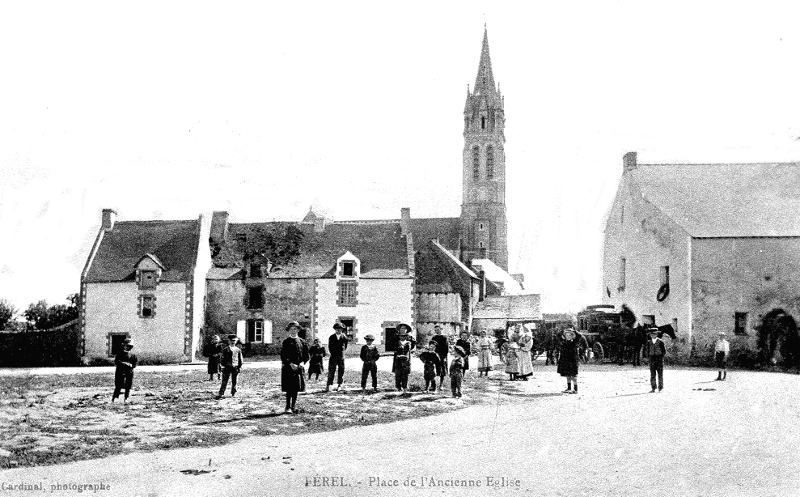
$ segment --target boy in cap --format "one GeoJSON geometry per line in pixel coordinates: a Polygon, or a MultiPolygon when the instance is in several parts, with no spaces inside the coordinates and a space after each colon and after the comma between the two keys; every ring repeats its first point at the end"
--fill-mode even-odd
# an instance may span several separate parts
{"type": "Polygon", "coordinates": [[[123,387],[125,391],[124,396],[124,402],[127,402],[132,385],[133,371],[137,364],[137,359],[136,355],[130,352],[134,348],[130,338],[126,338],[123,342],[122,350],[115,356],[114,362],[116,367],[115,374],[115,388],[112,397],[112,403],[118,398],[123,387]]]}
{"type": "Polygon", "coordinates": [[[449,372],[451,379],[451,388],[452,396],[458,398],[462,397],[461,390],[464,368],[464,358],[466,354],[465,350],[460,346],[454,346],[454,358],[450,365],[449,372]]]}
{"type": "Polygon", "coordinates": [[[730,345],[726,338],[726,332],[718,332],[719,337],[715,344],[715,359],[718,371],[718,377],[715,381],[725,381],[727,373],[726,369],[727,363],[727,359],[730,349],[730,345]]]}
{"type": "Polygon", "coordinates": [[[368,376],[371,375],[373,391],[377,392],[377,367],[376,362],[380,357],[380,353],[375,345],[373,345],[374,337],[372,334],[367,334],[364,338],[367,343],[361,347],[360,357],[363,362],[362,371],[361,384],[362,392],[365,392],[368,376]]]}
{"type": "Polygon", "coordinates": [[[435,350],[439,358],[439,363],[437,369],[437,374],[440,378],[439,390],[441,389],[444,382],[444,378],[447,374],[447,364],[449,348],[449,341],[447,337],[442,334],[442,328],[438,323],[434,327],[434,335],[430,338],[435,344],[435,350]]]}
{"type": "Polygon", "coordinates": [[[408,334],[406,328],[410,329],[410,326],[403,324],[397,325],[399,344],[395,350],[392,371],[395,375],[395,384],[398,391],[407,392],[408,379],[410,372],[410,361],[411,347],[408,334]]]}
{"type": "Polygon", "coordinates": [[[660,393],[663,389],[663,362],[666,351],[665,343],[658,337],[659,331],[657,328],[650,328],[649,332],[650,338],[645,344],[646,350],[646,354],[649,358],[650,368],[650,373],[651,393],[655,392],[657,386],[660,393]],[[656,377],[658,377],[658,384],[656,384],[656,377]]]}
{"type": "Polygon", "coordinates": [[[330,335],[328,342],[328,349],[330,353],[327,384],[325,391],[329,391],[332,385],[338,367],[338,373],[336,391],[338,391],[343,381],[344,367],[344,352],[348,344],[347,336],[343,334],[345,327],[342,323],[337,321],[333,326],[335,333],[330,335]]]}
{"type": "Polygon", "coordinates": [[[219,399],[223,397],[230,377],[231,382],[231,395],[235,397],[238,376],[243,362],[242,352],[236,345],[238,338],[234,333],[228,336],[228,346],[223,348],[221,353],[222,379],[221,386],[218,394],[215,398],[219,399]]]}
{"type": "Polygon", "coordinates": [[[437,368],[437,364],[439,363],[439,357],[434,350],[436,345],[433,341],[429,341],[426,349],[419,353],[418,357],[424,363],[423,377],[425,381],[425,391],[436,391],[437,386],[435,381],[437,368]]]}

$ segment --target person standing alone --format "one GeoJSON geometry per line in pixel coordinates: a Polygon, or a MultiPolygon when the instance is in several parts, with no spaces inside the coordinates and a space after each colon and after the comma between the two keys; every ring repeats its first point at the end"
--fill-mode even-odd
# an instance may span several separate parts
{"type": "Polygon", "coordinates": [[[655,392],[657,387],[660,393],[663,389],[663,371],[664,357],[666,354],[666,348],[664,342],[658,336],[658,328],[651,328],[649,331],[650,339],[646,344],[646,354],[649,358],[650,368],[650,373],[651,393],[655,392]]]}
{"type": "Polygon", "coordinates": [[[137,359],[136,355],[130,352],[133,347],[130,338],[126,338],[123,342],[122,350],[115,357],[114,363],[116,367],[115,374],[115,388],[112,397],[112,403],[119,397],[122,389],[125,389],[124,400],[127,403],[132,385],[133,375],[133,370],[137,364],[137,359]]]}
{"type": "Polygon", "coordinates": [[[727,374],[726,365],[727,367],[727,358],[730,352],[730,345],[726,338],[725,332],[719,332],[719,337],[715,344],[715,359],[718,371],[718,376],[717,381],[725,381],[727,374]]]}
{"type": "Polygon", "coordinates": [[[330,335],[328,342],[328,350],[330,355],[328,369],[328,378],[325,392],[329,391],[333,383],[336,372],[338,368],[337,385],[335,389],[337,391],[341,388],[344,372],[344,352],[347,348],[348,342],[347,336],[342,332],[346,329],[342,323],[337,321],[333,326],[335,333],[330,335]]]}
{"type": "Polygon", "coordinates": [[[223,348],[221,354],[222,380],[219,392],[216,398],[219,399],[223,397],[230,377],[231,382],[231,396],[235,396],[237,389],[237,379],[243,363],[243,358],[241,349],[236,346],[238,338],[234,333],[228,336],[228,346],[223,348]]]}

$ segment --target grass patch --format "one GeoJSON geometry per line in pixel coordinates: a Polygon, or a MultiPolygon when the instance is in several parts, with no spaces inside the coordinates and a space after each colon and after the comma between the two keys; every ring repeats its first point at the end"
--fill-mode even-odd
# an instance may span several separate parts
{"type": "Polygon", "coordinates": [[[300,394],[297,403],[302,412],[296,415],[283,415],[284,395],[280,390],[280,370],[271,368],[244,369],[240,376],[237,396],[214,399],[220,385],[201,370],[162,372],[136,372],[130,404],[110,403],[114,382],[113,373],[62,375],[33,375],[5,378],[0,389],[0,432],[6,452],[0,452],[0,468],[48,465],[131,452],[191,447],[217,446],[252,435],[290,435],[334,430],[354,426],[363,426],[437,414],[481,402],[493,401],[493,397],[481,394],[493,388],[497,390],[497,382],[471,376],[463,383],[463,399],[457,400],[450,397],[448,378],[440,394],[420,392],[423,381],[420,373],[411,373],[409,393],[401,393],[394,391],[394,375],[378,371],[378,392],[363,394],[360,389],[360,371],[346,370],[342,392],[322,392],[326,380],[310,381],[306,392],[300,394]]]}

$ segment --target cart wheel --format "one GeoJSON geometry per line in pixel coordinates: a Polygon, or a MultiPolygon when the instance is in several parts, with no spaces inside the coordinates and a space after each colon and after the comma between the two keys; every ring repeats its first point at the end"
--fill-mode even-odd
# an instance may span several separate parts
{"type": "Polygon", "coordinates": [[[591,349],[590,348],[586,337],[581,335],[580,337],[581,341],[581,345],[579,347],[579,352],[580,360],[585,364],[589,362],[590,354],[591,349]]]}
{"type": "Polygon", "coordinates": [[[600,344],[599,342],[594,344],[592,349],[594,357],[595,362],[599,363],[603,361],[604,357],[604,349],[601,343],[600,344]]]}

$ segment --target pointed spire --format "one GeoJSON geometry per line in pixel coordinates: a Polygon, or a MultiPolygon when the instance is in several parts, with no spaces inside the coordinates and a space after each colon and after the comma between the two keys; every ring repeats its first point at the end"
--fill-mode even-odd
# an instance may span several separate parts
{"type": "Polygon", "coordinates": [[[488,39],[488,31],[485,25],[480,61],[474,89],[476,95],[481,94],[489,96],[494,96],[496,92],[495,84],[492,71],[488,39]]]}

